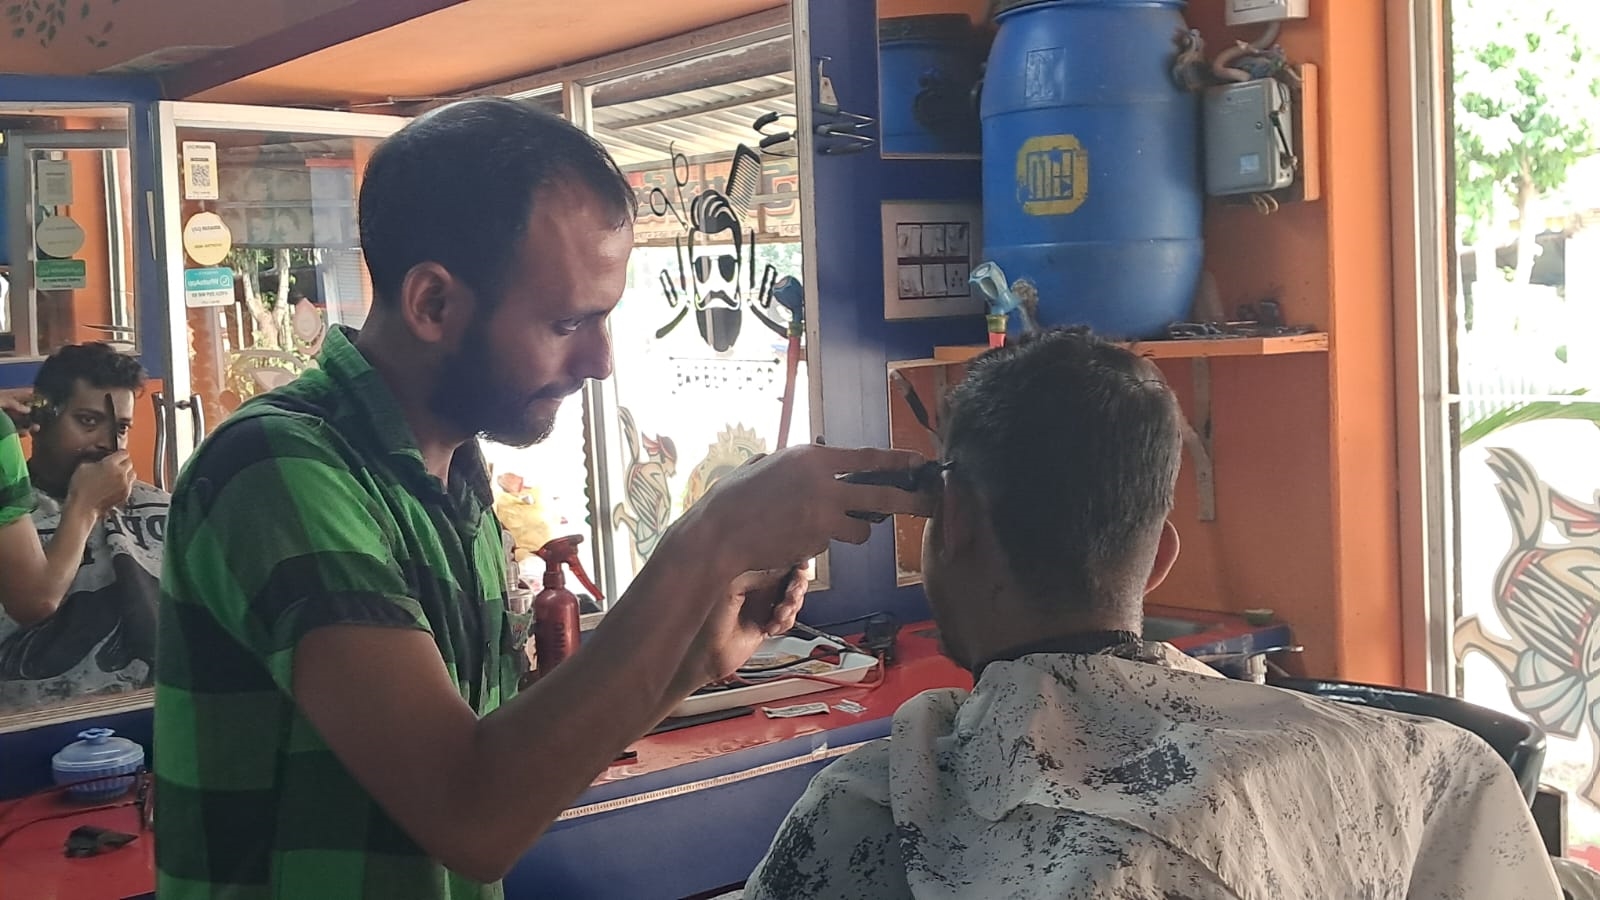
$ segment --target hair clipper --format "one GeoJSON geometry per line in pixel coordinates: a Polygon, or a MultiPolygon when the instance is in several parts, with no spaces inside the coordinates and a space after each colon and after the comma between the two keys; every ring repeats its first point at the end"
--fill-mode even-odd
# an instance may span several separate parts
{"type": "MultiPolygon", "coordinates": [[[[940,476],[950,467],[947,462],[931,461],[914,468],[879,470],[849,473],[838,476],[838,480],[853,484],[895,487],[910,492],[918,492],[931,489],[939,483],[940,476]]],[[[847,515],[876,524],[888,518],[886,514],[874,512],[850,511],[847,515]]]]}

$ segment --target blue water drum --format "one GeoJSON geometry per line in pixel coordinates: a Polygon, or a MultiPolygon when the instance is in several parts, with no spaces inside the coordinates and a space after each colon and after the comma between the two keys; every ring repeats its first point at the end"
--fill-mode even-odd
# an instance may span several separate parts
{"type": "Polygon", "coordinates": [[[879,20],[879,46],[881,123],[881,151],[887,155],[974,154],[980,150],[980,129],[974,97],[984,53],[981,36],[964,13],[895,17],[879,20]]]}
{"type": "Polygon", "coordinates": [[[1000,0],[981,102],[985,255],[1002,268],[1013,284],[1026,280],[1038,290],[1040,321],[1046,325],[1086,325],[1107,336],[1138,338],[1161,336],[1168,324],[1187,318],[1201,269],[1203,197],[1197,97],[1179,89],[1171,79],[1175,34],[1185,27],[1182,0],[1000,0]]]}

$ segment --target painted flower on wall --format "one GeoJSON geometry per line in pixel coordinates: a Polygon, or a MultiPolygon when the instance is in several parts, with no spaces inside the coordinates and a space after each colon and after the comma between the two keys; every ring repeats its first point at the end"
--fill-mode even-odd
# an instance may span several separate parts
{"type": "Polygon", "coordinates": [[[70,34],[81,34],[88,43],[98,48],[109,47],[115,21],[110,15],[121,0],[16,0],[6,5],[5,11],[13,39],[34,39],[43,47],[49,47],[60,37],[70,34]]]}

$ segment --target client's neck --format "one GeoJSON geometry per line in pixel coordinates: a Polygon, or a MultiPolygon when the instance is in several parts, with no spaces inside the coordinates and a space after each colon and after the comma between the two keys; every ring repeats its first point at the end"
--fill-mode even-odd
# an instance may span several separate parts
{"type": "Polygon", "coordinates": [[[1042,597],[1012,597],[1003,592],[992,606],[993,614],[987,617],[980,634],[972,634],[970,663],[977,678],[983,665],[995,659],[1023,655],[1019,652],[1091,652],[1101,647],[1091,645],[1117,643],[1121,633],[1138,635],[1142,629],[1142,597],[1098,598],[1095,603],[1060,596],[1042,597]]]}

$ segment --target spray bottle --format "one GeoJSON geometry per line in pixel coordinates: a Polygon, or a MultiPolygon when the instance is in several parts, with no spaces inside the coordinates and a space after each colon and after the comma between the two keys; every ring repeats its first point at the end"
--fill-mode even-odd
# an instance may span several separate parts
{"type": "Polygon", "coordinates": [[[577,597],[566,588],[562,565],[569,566],[583,587],[599,602],[601,594],[582,567],[576,549],[583,539],[581,534],[551,540],[536,552],[546,564],[542,590],[533,601],[535,651],[540,676],[546,675],[556,666],[578,650],[580,641],[580,611],[577,597]]]}

